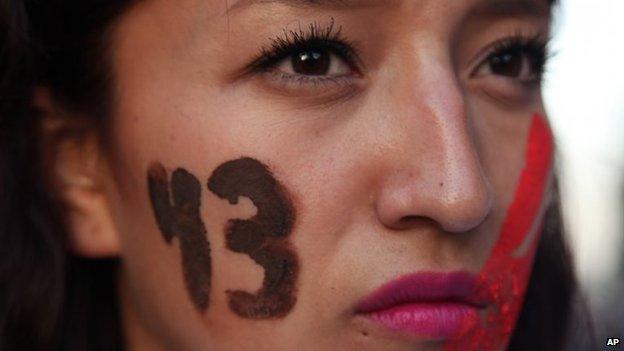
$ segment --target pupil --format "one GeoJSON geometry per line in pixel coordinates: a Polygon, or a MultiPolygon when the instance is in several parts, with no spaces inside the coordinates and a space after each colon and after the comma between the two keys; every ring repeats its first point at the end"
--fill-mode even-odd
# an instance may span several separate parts
{"type": "Polygon", "coordinates": [[[491,58],[490,62],[490,66],[492,73],[505,76],[512,77],[517,77],[521,74],[523,65],[522,54],[517,50],[508,50],[501,53],[495,55],[491,58]]]}
{"type": "Polygon", "coordinates": [[[308,49],[300,52],[292,56],[292,64],[294,72],[304,75],[325,75],[329,69],[330,61],[329,54],[325,51],[313,49],[308,49]]]}

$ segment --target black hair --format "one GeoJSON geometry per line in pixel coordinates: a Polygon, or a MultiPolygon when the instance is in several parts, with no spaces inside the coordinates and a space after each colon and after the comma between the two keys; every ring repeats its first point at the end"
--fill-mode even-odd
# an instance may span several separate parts
{"type": "MultiPolygon", "coordinates": [[[[49,87],[55,99],[69,109],[88,113],[93,119],[90,123],[103,124],[107,113],[108,90],[111,81],[107,52],[109,27],[134,1],[126,0],[0,0],[0,243],[0,350],[89,350],[102,351],[121,350],[123,344],[115,282],[116,260],[83,260],[69,253],[62,204],[52,193],[43,178],[42,144],[39,131],[40,115],[32,105],[35,86],[49,87]]],[[[540,241],[522,312],[509,346],[509,350],[562,350],[572,299],[576,286],[571,260],[564,240],[557,201],[548,212],[546,225],[540,241]]]]}
{"type": "Polygon", "coordinates": [[[35,86],[48,86],[56,99],[70,110],[89,111],[94,123],[101,123],[106,114],[104,100],[108,82],[106,57],[107,31],[111,24],[130,2],[115,0],[0,0],[0,145],[0,286],[0,350],[120,350],[122,343],[114,279],[116,262],[112,260],[84,260],[69,253],[62,204],[52,193],[43,175],[47,174],[42,157],[43,145],[40,135],[40,115],[32,105],[35,86]]]}

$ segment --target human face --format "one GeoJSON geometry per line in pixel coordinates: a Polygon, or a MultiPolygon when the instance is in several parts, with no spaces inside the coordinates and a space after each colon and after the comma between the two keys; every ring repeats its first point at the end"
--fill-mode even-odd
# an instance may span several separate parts
{"type": "Polygon", "coordinates": [[[120,244],[120,292],[125,330],[130,349],[211,350],[496,350],[505,348],[520,308],[551,185],[552,138],[543,114],[539,83],[550,10],[545,0],[285,1],[150,0],[136,3],[114,26],[111,45],[115,102],[111,119],[109,161],[113,180],[107,194],[120,244]]]}

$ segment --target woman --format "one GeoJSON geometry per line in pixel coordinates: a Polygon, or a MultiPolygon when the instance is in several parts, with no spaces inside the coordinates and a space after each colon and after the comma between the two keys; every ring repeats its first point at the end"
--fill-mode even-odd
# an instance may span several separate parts
{"type": "Polygon", "coordinates": [[[559,223],[552,168],[553,140],[545,118],[540,93],[552,3],[547,0],[254,1],[250,0],[154,1],[3,1],[2,111],[2,274],[3,284],[1,349],[19,350],[561,350],[574,282],[559,223]]]}

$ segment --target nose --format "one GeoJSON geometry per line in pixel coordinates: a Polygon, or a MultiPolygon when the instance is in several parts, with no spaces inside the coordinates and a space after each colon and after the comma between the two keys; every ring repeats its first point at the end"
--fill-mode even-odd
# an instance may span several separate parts
{"type": "Polygon", "coordinates": [[[406,65],[409,69],[402,70],[401,75],[394,77],[393,89],[386,97],[391,102],[387,104],[385,142],[388,147],[394,151],[385,166],[375,203],[376,216],[383,225],[392,229],[403,230],[423,221],[433,221],[446,232],[467,232],[481,224],[491,211],[493,203],[493,191],[482,166],[471,128],[464,96],[451,66],[438,59],[419,58],[416,64],[406,65]]]}

